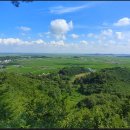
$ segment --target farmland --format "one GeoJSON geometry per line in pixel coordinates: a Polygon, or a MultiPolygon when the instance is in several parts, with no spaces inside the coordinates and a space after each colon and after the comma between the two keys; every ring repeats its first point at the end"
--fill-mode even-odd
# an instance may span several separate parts
{"type": "Polygon", "coordinates": [[[94,69],[99,70],[103,68],[118,67],[130,67],[130,58],[128,57],[120,57],[108,55],[109,56],[95,56],[97,55],[91,56],[86,56],[82,55],[76,56],[56,55],[50,56],[51,55],[42,58],[37,56],[33,57],[25,56],[23,58],[21,57],[18,58],[11,63],[13,64],[9,64],[7,65],[5,70],[9,72],[27,73],[32,72],[30,73],[38,74],[47,73],[56,72],[60,69],[64,67],[75,66],[83,67],[87,68],[91,68],[94,69]]]}

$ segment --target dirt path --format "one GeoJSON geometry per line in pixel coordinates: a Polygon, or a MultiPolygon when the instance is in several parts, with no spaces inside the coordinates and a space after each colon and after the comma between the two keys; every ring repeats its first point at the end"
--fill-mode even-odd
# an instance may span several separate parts
{"type": "Polygon", "coordinates": [[[70,83],[73,83],[76,78],[84,77],[84,76],[89,74],[91,72],[84,72],[86,73],[81,73],[76,75],[71,78],[70,83]]]}

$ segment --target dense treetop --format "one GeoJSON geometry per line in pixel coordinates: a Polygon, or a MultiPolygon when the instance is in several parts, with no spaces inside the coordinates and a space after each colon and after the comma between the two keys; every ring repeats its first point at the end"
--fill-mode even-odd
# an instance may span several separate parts
{"type": "Polygon", "coordinates": [[[0,118],[0,127],[3,128],[32,128],[30,127],[37,128],[126,128],[130,127],[130,78],[130,73],[129,69],[125,68],[115,67],[117,68],[109,68],[103,69],[98,72],[89,72],[87,69],[74,67],[70,67],[68,68],[64,68],[57,72],[42,76],[30,74],[24,74],[4,72],[0,72],[0,118]]]}

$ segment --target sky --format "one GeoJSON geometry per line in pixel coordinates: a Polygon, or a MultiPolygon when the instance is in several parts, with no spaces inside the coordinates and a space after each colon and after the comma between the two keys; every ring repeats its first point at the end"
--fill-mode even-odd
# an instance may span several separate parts
{"type": "Polygon", "coordinates": [[[130,2],[126,1],[93,1],[58,1],[36,1],[28,3],[21,3],[20,7],[16,7],[9,1],[2,1],[0,4],[0,53],[5,53],[3,52],[10,53],[82,53],[89,54],[98,53],[111,54],[109,53],[116,54],[130,54],[130,2]]]}

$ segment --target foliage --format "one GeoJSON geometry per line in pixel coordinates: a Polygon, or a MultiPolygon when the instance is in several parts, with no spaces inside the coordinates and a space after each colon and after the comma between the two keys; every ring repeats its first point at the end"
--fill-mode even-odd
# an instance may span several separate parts
{"type": "Polygon", "coordinates": [[[87,69],[82,67],[67,67],[69,68],[64,68],[57,72],[45,75],[39,75],[30,73],[26,74],[22,74],[15,72],[0,72],[0,121],[0,128],[129,128],[130,126],[130,77],[130,70],[126,68],[122,68],[118,67],[114,68],[108,68],[95,72],[91,72],[87,69]],[[79,75],[77,79],[76,75],[81,73],[85,73],[85,75],[79,75]]]}

